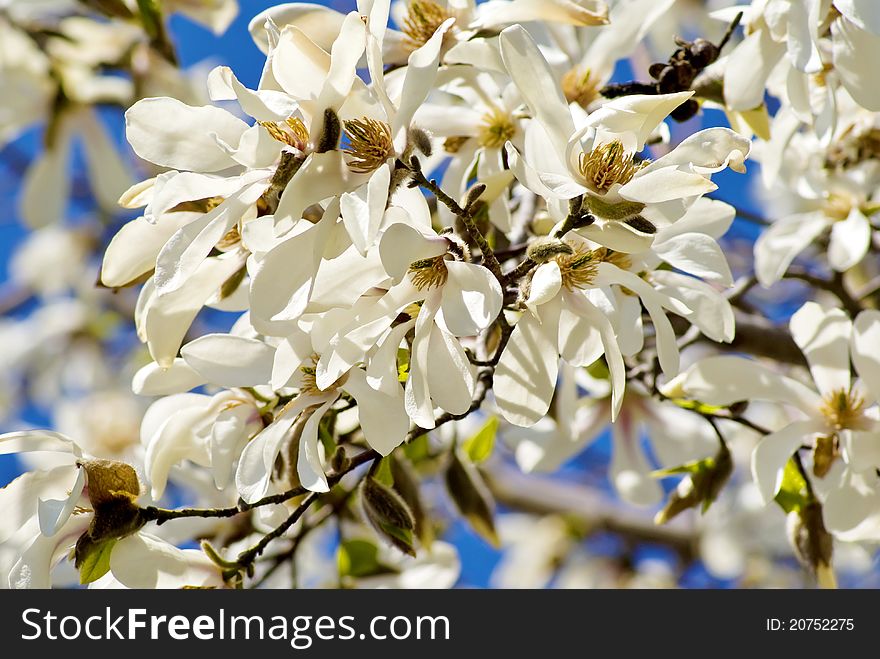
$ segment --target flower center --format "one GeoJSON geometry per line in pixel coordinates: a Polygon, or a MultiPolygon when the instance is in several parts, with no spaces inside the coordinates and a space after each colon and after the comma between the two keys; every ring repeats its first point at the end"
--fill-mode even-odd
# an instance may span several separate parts
{"type": "Polygon", "coordinates": [[[851,390],[837,389],[826,395],[819,410],[831,427],[837,430],[852,429],[864,429],[866,422],[863,412],[864,399],[851,390]]]}
{"type": "Polygon", "coordinates": [[[581,71],[576,67],[569,70],[563,77],[561,83],[563,92],[568,103],[575,103],[585,109],[595,100],[598,94],[598,80],[593,79],[589,69],[581,71]]]}
{"type": "Polygon", "coordinates": [[[348,165],[351,170],[357,173],[369,173],[381,167],[394,152],[391,130],[388,124],[368,117],[359,119],[345,121],[345,129],[349,142],[348,147],[343,150],[350,158],[348,165]]]}
{"type": "Polygon", "coordinates": [[[579,160],[579,170],[581,175],[588,184],[593,186],[596,191],[605,192],[617,183],[624,184],[631,180],[638,171],[648,164],[648,161],[634,161],[634,154],[627,154],[623,144],[618,140],[613,141],[596,147],[588,154],[581,153],[579,160]]]}
{"type": "Polygon", "coordinates": [[[842,221],[846,219],[851,211],[853,206],[851,199],[848,197],[840,194],[830,193],[825,200],[822,209],[825,215],[835,221],[842,221]]]}
{"type": "Polygon", "coordinates": [[[323,393],[334,391],[342,385],[347,378],[347,374],[342,376],[332,384],[323,390],[318,387],[316,381],[316,368],[320,357],[317,353],[313,353],[310,358],[311,365],[301,366],[299,369],[302,375],[300,386],[300,395],[317,395],[323,393]]]}
{"type": "Polygon", "coordinates": [[[269,133],[275,140],[297,149],[301,151],[305,150],[309,140],[309,132],[302,120],[297,117],[290,117],[283,123],[259,122],[269,133]]]}
{"type": "Polygon", "coordinates": [[[415,50],[421,47],[433,36],[436,30],[451,16],[444,8],[431,0],[411,0],[408,7],[408,12],[401,29],[405,36],[405,45],[411,50],[415,50]]]}
{"type": "Polygon", "coordinates": [[[448,276],[448,272],[445,262],[445,254],[440,256],[423,259],[415,261],[409,266],[409,271],[413,285],[419,290],[426,290],[435,287],[439,287],[446,283],[448,276]]]}
{"type": "Polygon", "coordinates": [[[500,148],[516,134],[516,128],[509,115],[498,109],[494,109],[482,117],[482,124],[479,136],[479,142],[481,146],[493,148],[500,148]]]}
{"type": "Polygon", "coordinates": [[[570,290],[587,288],[592,283],[596,276],[601,258],[597,258],[597,254],[585,247],[577,247],[569,254],[560,254],[555,257],[556,262],[560,270],[563,286],[570,290]]]}
{"type": "Polygon", "coordinates": [[[452,136],[445,139],[443,147],[446,152],[454,154],[459,152],[462,147],[470,138],[466,136],[452,136]]]}
{"type": "Polygon", "coordinates": [[[629,254],[615,251],[603,246],[596,249],[593,253],[597,261],[610,263],[623,270],[629,270],[632,266],[632,260],[629,254]]]}

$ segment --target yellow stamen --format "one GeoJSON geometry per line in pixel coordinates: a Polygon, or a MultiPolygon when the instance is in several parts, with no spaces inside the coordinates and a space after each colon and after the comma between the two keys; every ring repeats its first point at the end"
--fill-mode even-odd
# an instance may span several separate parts
{"type": "Polygon", "coordinates": [[[575,103],[585,109],[595,100],[598,95],[598,80],[593,79],[589,69],[581,71],[577,68],[573,68],[563,75],[561,83],[562,89],[566,99],[570,103],[575,103]]]}
{"type": "Polygon", "coordinates": [[[431,0],[411,0],[408,7],[408,12],[401,29],[405,36],[405,44],[409,50],[415,50],[421,47],[433,36],[436,30],[451,16],[444,8],[431,0]]]}
{"type": "Polygon", "coordinates": [[[648,164],[648,161],[634,161],[634,154],[628,154],[620,141],[615,140],[609,143],[603,144],[595,148],[588,154],[581,154],[579,158],[579,171],[584,180],[597,191],[603,192],[609,190],[615,183],[624,184],[631,180],[638,171],[648,164]]]}
{"type": "Polygon", "coordinates": [[[576,247],[571,254],[559,254],[555,258],[560,270],[563,286],[570,290],[585,288],[592,284],[598,271],[598,265],[601,260],[594,252],[584,247],[576,247]]]}
{"type": "Polygon", "coordinates": [[[516,134],[516,128],[508,114],[496,108],[484,115],[482,119],[482,124],[479,137],[479,141],[480,145],[485,147],[500,148],[516,134]]]}
{"type": "Polygon", "coordinates": [[[345,121],[345,129],[349,139],[349,146],[343,151],[352,158],[348,162],[349,169],[357,173],[369,173],[381,167],[394,152],[391,130],[388,124],[366,117],[360,119],[345,121]]]}
{"type": "Polygon", "coordinates": [[[414,262],[409,266],[409,271],[413,285],[419,290],[423,290],[441,286],[445,283],[448,277],[448,272],[445,262],[445,255],[423,259],[414,262]]]}
{"type": "Polygon", "coordinates": [[[864,399],[856,393],[851,390],[837,389],[826,395],[823,399],[820,411],[831,427],[837,430],[852,429],[865,429],[867,421],[863,413],[864,399]]]}
{"type": "Polygon", "coordinates": [[[284,123],[260,122],[260,125],[264,127],[275,140],[287,145],[304,151],[309,139],[309,133],[302,120],[297,117],[290,117],[284,123]]]}

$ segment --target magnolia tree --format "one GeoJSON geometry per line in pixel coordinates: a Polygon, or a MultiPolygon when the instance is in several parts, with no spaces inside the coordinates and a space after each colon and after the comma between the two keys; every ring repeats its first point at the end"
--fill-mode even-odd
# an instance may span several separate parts
{"type": "Polygon", "coordinates": [[[880,8],[874,0],[756,0],[747,6],[667,0],[408,0],[360,0],[349,14],[306,2],[274,6],[250,20],[250,34],[266,58],[256,90],[240,82],[233,67],[181,74],[165,18],[179,10],[221,32],[235,16],[234,3],[217,0],[94,0],[87,2],[9,2],[0,19],[0,84],[4,85],[0,137],[9,141],[33,122],[45,122],[45,146],[23,176],[22,215],[35,230],[13,260],[13,276],[39,303],[31,315],[6,320],[8,362],[50,384],[70,371],[71,348],[87,338],[104,378],[74,402],[51,386],[63,410],[53,430],[23,430],[0,436],[0,453],[17,453],[29,470],[0,491],[0,564],[12,588],[80,582],[95,587],[452,587],[464,561],[444,531],[460,516],[481,539],[504,550],[491,582],[502,587],[675,585],[677,572],[632,560],[634,547],[666,545],[683,570],[699,559],[714,576],[754,585],[836,585],[838,575],[864,571],[880,532],[880,291],[874,193],[880,181],[880,8]],[[64,223],[70,143],[82,142],[101,219],[123,208],[140,210],[109,239],[64,223]],[[558,471],[598,438],[611,435],[607,476],[615,496],[558,471]],[[125,358],[137,372],[110,361],[107,335],[91,326],[110,312],[117,327],[132,320],[145,350],[125,358]],[[740,196],[745,186],[723,170],[744,174],[748,162],[759,162],[764,212],[753,214],[720,200],[740,196]],[[109,103],[125,108],[126,139],[142,163],[117,154],[94,108],[109,103]],[[613,560],[587,552],[583,540],[601,533],[618,537],[627,548],[613,560]],[[761,231],[752,242],[724,238],[736,216],[761,231]],[[216,332],[210,309],[236,314],[230,330],[216,332]],[[88,262],[101,258],[97,290],[88,262]],[[155,175],[132,185],[126,171],[155,175]]]}

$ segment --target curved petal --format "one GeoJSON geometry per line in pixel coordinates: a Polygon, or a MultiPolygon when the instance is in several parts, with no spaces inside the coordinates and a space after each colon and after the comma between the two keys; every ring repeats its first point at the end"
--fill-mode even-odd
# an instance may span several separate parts
{"type": "Polygon", "coordinates": [[[127,138],[135,152],[144,159],[158,165],[175,169],[204,172],[218,171],[236,164],[219,145],[217,138],[229,144],[238,144],[248,125],[227,111],[211,106],[193,107],[171,98],[161,98],[149,98],[139,101],[126,111],[125,116],[127,138]]]}
{"type": "Polygon", "coordinates": [[[78,504],[86,483],[85,469],[78,468],[75,481],[67,497],[63,499],[39,499],[37,510],[40,530],[44,536],[53,537],[68,520],[78,504]]]}
{"type": "Polygon", "coordinates": [[[846,313],[840,309],[825,309],[815,302],[807,302],[791,317],[790,326],[792,337],[807,359],[815,383],[821,395],[828,395],[836,391],[850,391],[850,343],[852,332],[852,323],[846,313]]]}
{"type": "Polygon", "coordinates": [[[770,30],[765,28],[757,30],[748,35],[744,39],[732,52],[726,61],[723,90],[725,102],[728,108],[741,111],[750,110],[761,105],[764,98],[764,92],[770,73],[785,53],[786,45],[773,40],[770,30]]]}
{"type": "Polygon", "coordinates": [[[531,427],[547,414],[556,385],[559,365],[559,355],[557,343],[559,318],[561,309],[559,298],[557,297],[539,308],[540,320],[531,314],[523,314],[517,323],[497,366],[494,379],[494,391],[497,407],[506,420],[515,425],[531,427]]]}
{"type": "Polygon", "coordinates": [[[874,310],[867,310],[860,313],[855,319],[851,342],[851,354],[853,365],[874,399],[880,401],[880,352],[878,348],[880,344],[880,311],[874,310]]]}
{"type": "Polygon", "coordinates": [[[449,244],[445,239],[438,237],[428,237],[410,225],[401,222],[390,225],[382,234],[379,245],[380,258],[387,274],[397,283],[403,278],[413,262],[424,259],[436,257],[446,253],[449,244]]]}
{"type": "Polygon", "coordinates": [[[715,282],[726,287],[732,286],[733,280],[725,255],[715,240],[709,236],[701,233],[682,233],[659,244],[655,242],[654,249],[669,265],[707,281],[715,282]]]}
{"type": "Polygon", "coordinates": [[[308,415],[301,434],[297,459],[297,473],[303,487],[310,491],[320,493],[329,491],[329,485],[323,467],[318,433],[320,421],[335,401],[335,396],[313,411],[303,413],[308,415]]]}
{"type": "Polygon", "coordinates": [[[223,582],[217,566],[201,551],[180,549],[160,538],[144,533],[138,533],[119,540],[113,548],[110,558],[110,569],[117,580],[129,588],[146,589],[179,589],[185,587],[223,586],[223,582]]]}
{"type": "Polygon", "coordinates": [[[751,469],[754,480],[765,504],[769,504],[773,500],[781,485],[786,464],[797,449],[804,443],[809,443],[812,436],[822,431],[822,425],[814,421],[795,421],[777,431],[765,436],[754,449],[751,459],[751,469]]]}
{"type": "Polygon", "coordinates": [[[637,417],[625,413],[612,425],[613,447],[609,476],[616,490],[626,502],[640,506],[649,506],[657,503],[662,499],[663,488],[651,474],[652,469],[642,448],[637,417]]]}
{"type": "Polygon", "coordinates": [[[701,174],[683,171],[675,165],[652,170],[636,176],[620,188],[618,192],[625,199],[646,203],[656,203],[702,195],[717,189],[717,185],[701,174]]]}
{"type": "Polygon", "coordinates": [[[46,430],[28,430],[7,433],[0,435],[0,455],[30,452],[54,452],[70,454],[76,457],[82,457],[81,449],[74,441],[62,433],[46,430]]]}
{"type": "Polygon", "coordinates": [[[791,263],[829,224],[823,213],[813,212],[801,214],[792,215],[776,221],[764,230],[755,243],[754,248],[756,277],[763,287],[769,287],[781,279],[791,263]]]}
{"type": "Polygon", "coordinates": [[[501,311],[503,300],[501,286],[493,274],[484,267],[466,262],[446,261],[448,277],[441,294],[441,308],[437,316],[437,322],[455,336],[474,336],[491,325],[501,311]]]}
{"type": "Polygon", "coordinates": [[[845,272],[859,263],[863,260],[870,246],[872,230],[869,222],[859,209],[854,207],[850,212],[845,220],[836,222],[831,227],[828,255],[829,262],[834,269],[839,272],[845,272]]]}
{"type": "Polygon", "coordinates": [[[396,384],[396,395],[388,395],[373,388],[368,384],[366,375],[362,369],[356,368],[350,371],[347,379],[342,388],[354,398],[357,403],[358,416],[364,436],[368,444],[383,456],[387,456],[405,439],[410,423],[404,407],[403,392],[399,384],[396,384]]]}
{"type": "Polygon", "coordinates": [[[168,368],[162,368],[156,361],[146,365],[136,372],[132,380],[132,390],[135,394],[145,396],[163,396],[188,391],[206,383],[205,378],[191,367],[181,358],[175,358],[168,368]]]}
{"type": "Polygon", "coordinates": [[[430,396],[434,405],[451,414],[464,414],[471,407],[475,386],[475,367],[471,364],[462,346],[455,337],[433,324],[431,330],[428,359],[427,380],[430,396]]]}
{"type": "Polygon", "coordinates": [[[181,347],[181,355],[188,365],[205,378],[207,382],[224,387],[239,387],[254,386],[266,383],[271,379],[275,350],[262,341],[228,334],[207,334],[181,347]]]}
{"type": "Polygon", "coordinates": [[[860,541],[875,542],[880,541],[880,488],[875,478],[865,479],[855,475],[849,475],[839,487],[830,491],[826,497],[823,506],[823,520],[828,530],[837,538],[846,542],[856,542],[860,541]]]}
{"type": "Polygon", "coordinates": [[[831,24],[832,38],[832,52],[834,67],[839,74],[843,85],[857,103],[866,109],[872,111],[880,111],[880,69],[870,64],[880,59],[880,40],[873,34],[861,29],[848,20],[836,20],[831,24]]]}
{"type": "Polygon", "coordinates": [[[575,132],[574,123],[570,111],[555,77],[533,39],[521,25],[514,25],[502,31],[499,37],[499,43],[503,61],[512,79],[536,120],[540,123],[546,132],[560,160],[565,163],[564,155],[569,138],[575,132]]]}
{"type": "Polygon", "coordinates": [[[671,397],[687,396],[708,404],[725,406],[737,402],[751,400],[761,400],[791,404],[807,414],[815,417],[821,405],[821,399],[818,394],[801,383],[772,371],[757,361],[735,356],[722,355],[705,358],[689,368],[680,376],[663,388],[665,393],[671,397]]]}

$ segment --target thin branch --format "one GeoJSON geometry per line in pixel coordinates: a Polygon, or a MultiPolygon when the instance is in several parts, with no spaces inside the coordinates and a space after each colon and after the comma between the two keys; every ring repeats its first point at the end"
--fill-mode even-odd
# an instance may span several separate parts
{"type": "Polygon", "coordinates": [[[487,240],[475,223],[473,212],[478,195],[469,202],[467,206],[463,208],[451,197],[442,190],[435,179],[428,179],[422,171],[418,158],[412,157],[409,168],[412,173],[414,181],[431,192],[439,202],[443,204],[462,221],[471,238],[481,250],[483,263],[493,274],[501,285],[504,286],[504,277],[498,260],[487,240]]]}
{"type": "Polygon", "coordinates": [[[817,276],[802,268],[794,267],[790,267],[787,272],[783,275],[783,279],[790,279],[802,281],[817,289],[826,291],[837,297],[847,312],[854,317],[864,309],[858,300],[850,294],[843,281],[841,273],[835,273],[832,279],[827,279],[817,276]]]}

